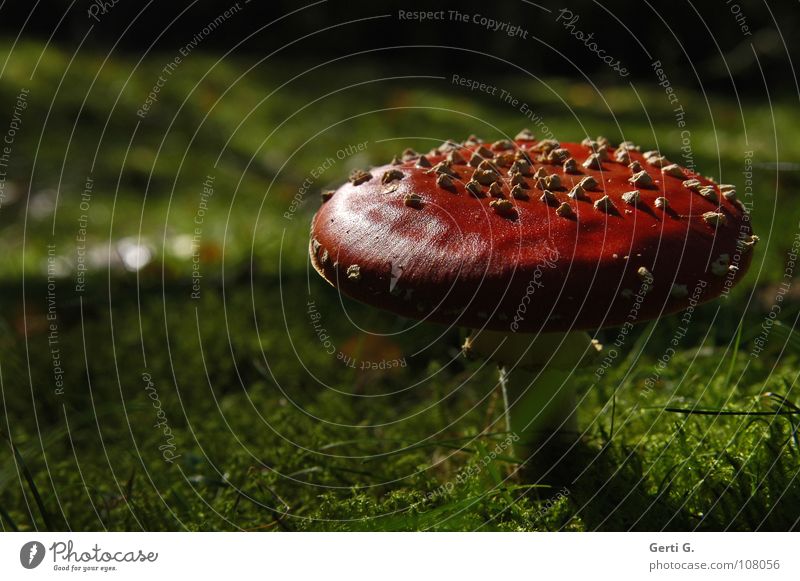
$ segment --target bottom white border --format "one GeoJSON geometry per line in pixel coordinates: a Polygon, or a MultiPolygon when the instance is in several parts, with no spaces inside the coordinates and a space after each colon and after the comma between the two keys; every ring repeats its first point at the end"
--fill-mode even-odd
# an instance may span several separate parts
{"type": "Polygon", "coordinates": [[[388,580],[465,579],[536,578],[586,579],[800,579],[797,556],[800,537],[790,533],[189,533],[26,533],[0,533],[0,579],[70,578],[75,579],[162,579],[172,575],[197,574],[199,579],[231,579],[230,575],[259,575],[263,579],[388,580]]]}

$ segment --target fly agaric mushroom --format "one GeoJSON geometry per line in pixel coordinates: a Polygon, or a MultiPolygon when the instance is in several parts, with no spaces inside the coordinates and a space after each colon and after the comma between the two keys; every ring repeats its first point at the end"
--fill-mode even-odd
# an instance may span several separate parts
{"type": "Polygon", "coordinates": [[[741,280],[750,264],[752,247],[756,242],[746,210],[730,186],[720,186],[653,151],[644,152],[628,141],[613,149],[606,138],[569,143],[535,139],[525,130],[516,139],[487,144],[473,136],[460,145],[451,141],[423,156],[409,150],[391,164],[353,173],[350,182],[325,196],[311,226],[310,256],[313,266],[326,281],[353,299],[408,317],[473,329],[463,349],[498,363],[510,413],[509,429],[530,443],[543,433],[564,433],[575,426],[568,375],[596,347],[585,331],[649,320],[715,298],[741,280]]]}

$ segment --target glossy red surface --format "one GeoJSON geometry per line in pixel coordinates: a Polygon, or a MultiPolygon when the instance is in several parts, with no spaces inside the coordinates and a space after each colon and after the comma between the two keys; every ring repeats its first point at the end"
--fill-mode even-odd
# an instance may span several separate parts
{"type": "MultiPolygon", "coordinates": [[[[594,328],[642,321],[687,308],[691,301],[703,302],[716,297],[741,279],[749,265],[754,242],[747,214],[735,198],[727,199],[711,181],[683,168],[683,178],[665,174],[638,150],[627,150],[631,161],[638,161],[653,184],[631,185],[632,171],[626,162],[615,161],[616,148],[608,146],[600,169],[588,169],[581,164],[603,143],[564,143],[555,155],[575,159],[579,173],[566,173],[561,162],[548,161],[549,143],[519,140],[502,144],[482,144],[486,155],[490,149],[496,173],[482,176],[486,183],[495,175],[500,189],[495,198],[483,184],[477,197],[465,188],[477,169],[465,163],[452,163],[453,185],[447,188],[437,184],[436,168],[416,167],[417,159],[407,155],[405,162],[373,168],[364,176],[340,187],[313,217],[310,252],[313,265],[326,280],[351,298],[410,317],[471,327],[523,332],[594,328]],[[563,187],[551,187],[545,202],[535,177],[517,177],[529,199],[512,197],[508,162],[525,154],[531,161],[531,173],[543,168],[547,175],[556,174],[563,187]],[[567,193],[588,175],[598,182],[582,199],[572,199],[567,193]],[[704,195],[683,185],[691,177],[712,188],[704,195]],[[607,195],[612,205],[608,209],[596,208],[594,203],[607,195]],[[383,174],[393,169],[403,173],[399,180],[383,174]],[[668,208],[656,206],[659,196],[668,199],[668,208]],[[638,190],[637,197],[622,194],[638,190]]],[[[480,145],[468,142],[457,150],[466,161],[480,145]]],[[[445,159],[444,147],[425,156],[433,166],[445,159]]]]}

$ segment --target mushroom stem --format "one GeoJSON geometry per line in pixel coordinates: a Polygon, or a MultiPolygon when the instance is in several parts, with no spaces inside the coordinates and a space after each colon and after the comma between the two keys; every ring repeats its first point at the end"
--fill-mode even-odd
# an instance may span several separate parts
{"type": "Polygon", "coordinates": [[[598,347],[585,332],[543,333],[534,336],[490,331],[479,331],[467,338],[464,344],[464,351],[469,356],[478,356],[498,364],[500,376],[500,385],[506,407],[506,429],[519,438],[517,453],[526,458],[539,447],[549,448],[574,442],[578,438],[576,395],[571,380],[572,372],[598,351],[598,347]]]}
{"type": "Polygon", "coordinates": [[[517,367],[512,374],[500,366],[501,383],[505,389],[504,400],[507,404],[506,413],[506,428],[510,433],[518,435],[523,449],[531,448],[545,440],[556,438],[560,440],[571,439],[578,433],[577,422],[576,396],[575,391],[569,384],[571,372],[558,369],[541,369],[534,371],[517,367]]]}

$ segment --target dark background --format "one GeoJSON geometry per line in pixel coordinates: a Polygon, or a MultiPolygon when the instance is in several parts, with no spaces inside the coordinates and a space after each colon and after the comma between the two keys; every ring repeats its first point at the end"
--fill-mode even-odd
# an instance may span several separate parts
{"type": "MultiPolygon", "coordinates": [[[[268,28],[269,32],[244,39],[275,18],[314,2],[279,1],[262,2],[257,8],[262,18],[233,18],[224,24],[225,34],[209,36],[200,49],[204,51],[227,50],[240,40],[244,40],[235,52],[261,56],[292,43],[290,52],[293,59],[314,59],[320,55],[338,56],[390,46],[419,45],[457,46],[482,51],[523,65],[527,59],[536,60],[536,72],[552,76],[575,75],[550,47],[556,46],[569,62],[597,81],[615,75],[577,40],[565,43],[563,28],[541,20],[546,13],[521,1],[489,3],[477,1],[449,2],[394,1],[374,3],[331,0],[302,11],[268,28]],[[524,26],[541,44],[527,46],[528,55],[520,55],[520,42],[500,32],[489,33],[477,26],[454,26],[450,36],[440,22],[398,22],[397,10],[447,10],[451,8],[524,26]],[[335,28],[338,23],[392,13],[394,18],[375,19],[352,35],[353,27],[335,28]],[[333,26],[297,41],[297,30],[314,31],[333,26]]],[[[576,0],[567,4],[540,2],[553,11],[548,21],[565,5],[580,17],[575,29],[596,33],[594,39],[610,54],[620,57],[634,78],[648,76],[651,59],[632,38],[631,33],[670,70],[671,80],[680,84],[696,84],[699,77],[706,88],[747,93],[762,85],[762,75],[750,44],[757,50],[761,69],[770,87],[777,91],[797,89],[797,77],[785,55],[796,54],[796,38],[782,37],[775,26],[778,22],[783,34],[800,28],[800,13],[795,2],[784,2],[771,6],[754,0],[687,2],[603,2],[576,0]],[[739,20],[749,28],[751,36],[744,36],[734,13],[740,7],[739,20]],[[627,34],[617,18],[632,32],[627,34]]],[[[139,1],[121,0],[100,17],[101,21],[85,41],[86,48],[105,49],[119,42],[114,49],[136,53],[175,49],[234,2],[139,1]]],[[[25,22],[26,36],[71,45],[79,43],[93,22],[86,13],[93,2],[51,1],[38,1],[32,11],[30,2],[5,3],[0,32],[13,37],[25,22]]],[[[402,51],[381,51],[372,57],[399,72],[421,68],[418,55],[413,63],[405,61],[402,51]]],[[[433,50],[426,66],[430,71],[449,72],[453,63],[433,50]]],[[[456,54],[462,71],[469,69],[470,58],[456,54]]]]}

